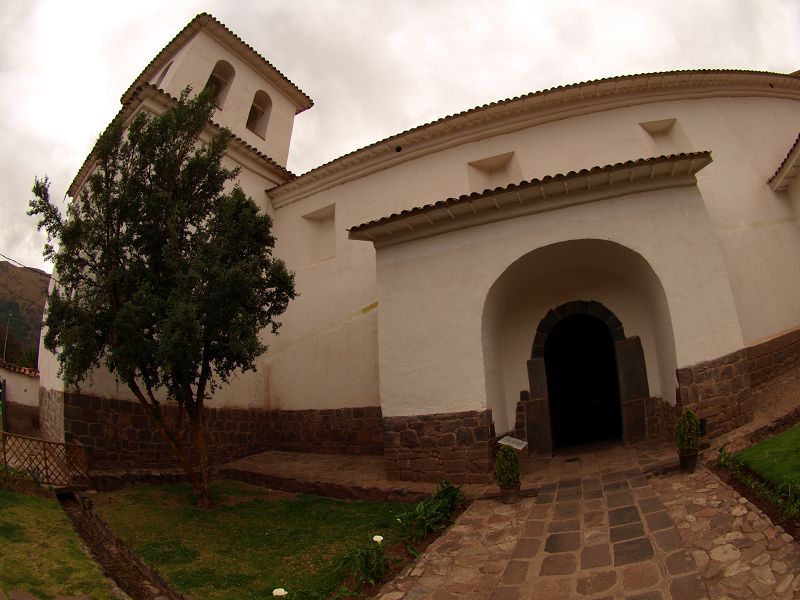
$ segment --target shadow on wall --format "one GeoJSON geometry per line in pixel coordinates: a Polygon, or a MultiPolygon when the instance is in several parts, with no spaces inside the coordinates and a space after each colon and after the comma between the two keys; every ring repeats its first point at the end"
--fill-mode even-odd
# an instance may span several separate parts
{"type": "Polygon", "coordinates": [[[487,294],[482,321],[482,337],[487,400],[487,408],[492,410],[497,431],[513,430],[515,426],[515,408],[521,390],[529,390],[527,366],[537,328],[543,317],[552,309],[574,300],[596,300],[609,308],[625,325],[625,335],[640,337],[644,353],[651,395],[674,398],[676,361],[673,328],[664,290],[658,277],[648,262],[638,253],[615,242],[595,239],[581,239],[556,243],[533,250],[515,261],[498,277],[487,294]]]}
{"type": "Polygon", "coordinates": [[[9,401],[6,405],[6,425],[9,433],[31,437],[40,437],[39,424],[39,407],[15,403],[9,401]]]}

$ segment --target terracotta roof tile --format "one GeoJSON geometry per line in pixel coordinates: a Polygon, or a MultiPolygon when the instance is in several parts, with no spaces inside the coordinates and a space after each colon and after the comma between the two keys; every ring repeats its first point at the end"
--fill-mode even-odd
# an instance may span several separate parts
{"type": "Polygon", "coordinates": [[[20,366],[8,362],[0,358],[0,368],[5,369],[5,370],[23,375],[33,378],[39,377],[39,370],[20,366]]]}
{"type": "MultiPolygon", "coordinates": [[[[136,105],[136,101],[143,92],[160,96],[170,102],[177,104],[178,99],[151,84],[143,84],[136,89],[125,104],[121,108],[103,132],[100,137],[114,125],[129,118],[136,105]]],[[[296,175],[236,135],[232,135],[232,140],[247,150],[260,160],[264,162],[283,176],[288,180],[294,179],[296,175]]],[[[68,195],[74,198],[78,184],[85,179],[92,167],[95,144],[68,188],[68,195]]],[[[218,131],[224,128],[214,121],[209,121],[218,131]]]]}
{"type": "MultiPolygon", "coordinates": [[[[389,149],[396,145],[402,146],[403,138],[443,124],[458,123],[471,115],[500,107],[524,102],[534,98],[568,94],[571,90],[580,95],[584,89],[605,87],[614,84],[610,91],[604,90],[597,95],[606,96],[617,92],[617,87],[628,82],[633,85],[632,90],[639,91],[678,85],[678,79],[682,77],[690,84],[701,83],[707,76],[712,76],[716,79],[729,75],[738,78],[743,75],[748,76],[770,78],[776,77],[790,81],[790,87],[797,87],[797,77],[788,74],[765,71],[729,69],[687,69],[662,72],[642,73],[603,78],[554,87],[488,103],[425,123],[354,150],[316,167],[300,175],[295,179],[270,190],[276,197],[295,189],[307,182],[315,179],[320,172],[327,170],[337,163],[344,163],[358,155],[383,146],[389,149]],[[636,86],[638,80],[642,80],[641,85],[636,86]]],[[[764,87],[772,88],[773,84],[765,79],[764,87]]],[[[712,83],[719,85],[724,84],[724,79],[712,83]]]]}
{"type": "Polygon", "coordinates": [[[779,175],[784,175],[783,181],[780,182],[778,189],[782,189],[786,187],[794,177],[795,170],[799,170],[797,163],[800,158],[800,135],[799,133],[792,146],[778,168],[767,182],[772,185],[778,179],[779,175]]]}
{"type": "Polygon", "coordinates": [[[285,83],[286,91],[295,96],[297,107],[296,114],[308,109],[314,104],[312,99],[265,58],[219,20],[209,13],[200,13],[169,41],[155,57],[148,63],[121,97],[121,101],[124,105],[139,87],[154,75],[161,68],[175,46],[185,38],[190,38],[194,32],[209,25],[215,26],[223,31],[254,59],[268,70],[276,75],[285,83]]]}
{"type": "Polygon", "coordinates": [[[379,219],[370,221],[348,229],[352,233],[357,233],[373,227],[383,225],[409,217],[470,202],[497,194],[541,186],[552,183],[559,183],[592,175],[643,166],[647,166],[673,162],[681,160],[697,160],[710,159],[710,151],[684,153],[648,158],[643,158],[613,164],[548,176],[541,179],[532,179],[509,185],[449,198],[433,203],[395,213],[379,219]]]}

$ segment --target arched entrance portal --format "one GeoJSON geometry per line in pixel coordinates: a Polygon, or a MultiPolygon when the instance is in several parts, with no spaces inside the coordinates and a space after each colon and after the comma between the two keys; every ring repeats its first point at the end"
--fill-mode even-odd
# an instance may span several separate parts
{"type": "Polygon", "coordinates": [[[597,317],[587,314],[575,314],[560,320],[549,333],[544,348],[544,356],[550,408],[553,443],[556,448],[620,438],[622,434],[619,386],[614,341],[608,325],[597,317]]]}
{"type": "Polygon", "coordinates": [[[609,309],[599,302],[579,300],[568,302],[548,311],[538,326],[528,364],[530,399],[525,409],[525,434],[532,450],[549,455],[554,448],[617,438],[628,444],[640,441],[645,438],[645,422],[644,403],[649,396],[646,366],[641,340],[638,336],[626,337],[622,323],[609,309]]]}

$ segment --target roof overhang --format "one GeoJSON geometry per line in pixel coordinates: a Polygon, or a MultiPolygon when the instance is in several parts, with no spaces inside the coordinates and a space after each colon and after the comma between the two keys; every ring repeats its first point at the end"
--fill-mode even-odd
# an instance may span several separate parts
{"type": "Polygon", "coordinates": [[[800,100],[800,78],[786,74],[757,71],[731,70],[686,70],[618,76],[557,87],[491,103],[424,124],[351,152],[307,172],[269,192],[274,206],[279,208],[318,192],[447,148],[567,118],[637,105],[678,100],[723,97],[761,97],[800,100]]]}
{"type": "Polygon", "coordinates": [[[800,170],[800,136],[799,134],[794,143],[778,169],[768,182],[771,188],[775,191],[781,191],[787,188],[800,170]]]}
{"type": "Polygon", "coordinates": [[[148,82],[163,68],[179,49],[187,43],[201,30],[205,31],[217,41],[240,57],[253,69],[283,92],[295,105],[297,114],[313,106],[313,100],[253,48],[226,26],[210,14],[201,13],[185,26],[147,65],[121,97],[123,105],[130,100],[138,87],[148,82]]]}
{"type": "Polygon", "coordinates": [[[584,204],[622,195],[697,184],[695,174],[711,162],[711,153],[706,151],[642,159],[530,180],[500,188],[444,200],[361,224],[348,230],[350,239],[374,242],[376,249],[492,222],[584,204]]]}
{"type": "MultiPolygon", "coordinates": [[[[146,110],[153,114],[160,114],[178,104],[178,99],[164,92],[151,84],[146,84],[139,87],[108,125],[104,133],[120,122],[127,126],[139,111],[146,110]]],[[[278,183],[291,180],[295,175],[241,138],[233,135],[228,144],[228,156],[237,163],[262,174],[267,178],[278,183]]],[[[94,168],[96,161],[93,148],[78,171],[67,191],[68,196],[75,197],[94,168]]],[[[224,127],[210,120],[206,133],[211,136],[220,132],[224,127]]]]}
{"type": "Polygon", "coordinates": [[[34,378],[38,378],[40,373],[39,370],[27,367],[24,367],[7,362],[4,359],[0,358],[0,368],[10,372],[15,373],[29,377],[34,378]]]}

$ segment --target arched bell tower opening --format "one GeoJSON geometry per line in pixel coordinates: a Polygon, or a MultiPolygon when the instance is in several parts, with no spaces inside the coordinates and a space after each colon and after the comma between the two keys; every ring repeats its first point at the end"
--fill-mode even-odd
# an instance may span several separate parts
{"type": "Polygon", "coordinates": [[[551,330],[544,345],[544,355],[551,420],[551,429],[554,449],[609,440],[621,440],[622,433],[619,385],[614,340],[607,324],[598,317],[588,314],[574,314],[559,321],[551,330]]]}

